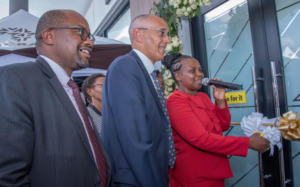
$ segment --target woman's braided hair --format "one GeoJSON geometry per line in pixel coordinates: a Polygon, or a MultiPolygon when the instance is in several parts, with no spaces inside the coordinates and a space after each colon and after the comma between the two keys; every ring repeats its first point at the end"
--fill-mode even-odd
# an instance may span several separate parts
{"type": "Polygon", "coordinates": [[[162,61],[162,64],[168,69],[169,69],[173,78],[176,83],[177,84],[178,84],[175,78],[174,73],[180,70],[182,66],[182,64],[180,62],[184,59],[192,58],[192,57],[187,55],[183,55],[180,53],[171,53],[167,55],[166,55],[162,61]]]}

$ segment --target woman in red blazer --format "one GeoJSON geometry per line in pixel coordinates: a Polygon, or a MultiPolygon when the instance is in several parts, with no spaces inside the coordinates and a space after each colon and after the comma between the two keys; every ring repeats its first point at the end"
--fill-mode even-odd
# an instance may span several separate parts
{"type": "Polygon", "coordinates": [[[223,187],[225,178],[233,177],[227,155],[246,156],[249,148],[262,152],[266,151],[269,147],[269,142],[258,134],[254,134],[250,138],[244,137],[223,136],[221,132],[229,130],[231,116],[225,98],[225,88],[213,87],[213,96],[216,101],[214,105],[206,93],[196,92],[201,88],[202,80],[204,76],[199,62],[195,59],[189,56],[173,53],[165,57],[162,63],[169,69],[178,87],[169,98],[167,102],[167,106],[171,122],[176,150],[176,162],[174,168],[170,168],[170,186],[173,187],[223,187]]]}

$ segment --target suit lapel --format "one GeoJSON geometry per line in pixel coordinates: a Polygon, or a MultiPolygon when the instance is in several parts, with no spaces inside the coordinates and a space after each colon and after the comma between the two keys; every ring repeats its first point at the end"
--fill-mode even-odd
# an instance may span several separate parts
{"type": "Polygon", "coordinates": [[[156,102],[160,109],[163,114],[164,114],[164,110],[163,110],[162,106],[158,97],[158,95],[153,85],[153,83],[148,72],[145,67],[143,63],[136,53],[133,50],[128,54],[135,58],[141,68],[142,71],[147,82],[148,86],[150,89],[152,94],[156,101],[156,102]]]}
{"type": "Polygon", "coordinates": [[[61,102],[68,115],[77,131],[84,145],[84,146],[90,157],[94,163],[95,167],[97,168],[91,149],[91,147],[88,140],[87,135],[83,126],[83,124],[74,106],[66,92],[53,71],[49,65],[42,57],[38,57],[36,61],[39,66],[42,70],[49,78],[49,83],[50,83],[61,102]]]}

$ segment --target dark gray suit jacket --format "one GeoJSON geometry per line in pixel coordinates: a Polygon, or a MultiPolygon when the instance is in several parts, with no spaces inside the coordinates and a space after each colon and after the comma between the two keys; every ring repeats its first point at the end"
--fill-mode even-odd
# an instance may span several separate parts
{"type": "MultiPolygon", "coordinates": [[[[88,139],[81,120],[77,112],[67,94],[56,76],[48,64],[42,57],[38,57],[35,62],[31,62],[6,66],[0,68],[0,160],[0,186],[8,186],[57,187],[88,187],[99,186],[100,179],[88,139]]],[[[101,148],[106,159],[108,182],[111,174],[109,159],[103,147],[100,137],[97,136],[101,148]]]]}

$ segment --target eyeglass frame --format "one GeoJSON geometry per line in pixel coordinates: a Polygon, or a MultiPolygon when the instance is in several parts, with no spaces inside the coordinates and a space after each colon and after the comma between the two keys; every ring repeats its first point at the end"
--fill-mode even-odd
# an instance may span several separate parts
{"type": "Polygon", "coordinates": [[[94,86],[102,85],[102,88],[104,83],[98,83],[93,85],[92,84],[91,88],[96,87],[94,86]]]}
{"type": "Polygon", "coordinates": [[[168,33],[169,35],[169,33],[166,32],[166,29],[153,29],[143,28],[139,28],[137,29],[146,30],[157,31],[161,33],[161,37],[165,38],[163,37],[169,37],[168,33]]]}
{"type": "Polygon", "coordinates": [[[88,37],[94,44],[95,41],[95,37],[90,33],[88,33],[88,32],[84,27],[80,26],[65,26],[63,27],[52,27],[48,28],[49,30],[62,29],[80,29],[80,39],[81,37],[82,41],[86,41],[88,37]],[[81,33],[85,33],[81,31],[85,30],[86,34],[85,36],[81,33]],[[82,37],[86,37],[85,39],[82,37]]]}

